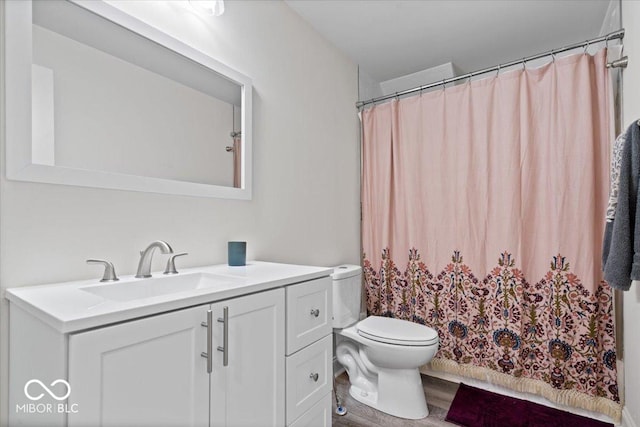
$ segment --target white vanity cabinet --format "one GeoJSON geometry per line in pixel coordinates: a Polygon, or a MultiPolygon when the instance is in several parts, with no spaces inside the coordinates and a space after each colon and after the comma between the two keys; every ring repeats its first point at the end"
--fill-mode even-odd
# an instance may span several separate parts
{"type": "Polygon", "coordinates": [[[69,335],[69,382],[74,387],[68,403],[78,405],[78,412],[69,414],[69,427],[134,425],[139,426],[255,426],[284,425],[284,290],[278,289],[202,306],[176,311],[118,325],[69,335]],[[208,339],[212,339],[212,373],[208,374],[206,353],[208,339]],[[208,310],[213,320],[212,328],[206,328],[208,310]],[[224,334],[225,321],[227,330],[226,351],[224,334]],[[209,329],[212,337],[206,336],[209,329]]]}
{"type": "MultiPolygon", "coordinates": [[[[110,302],[85,292],[87,282],[12,289],[8,291],[10,303],[10,425],[41,425],[62,427],[129,426],[233,427],[238,426],[331,426],[331,284],[328,269],[256,262],[243,270],[230,270],[225,266],[215,266],[185,273],[231,275],[230,271],[243,279],[232,282],[221,281],[220,289],[205,293],[199,290],[178,299],[167,296],[154,297],[148,305],[110,302]],[[30,404],[51,405],[53,411],[41,413],[29,412],[30,404]],[[82,302],[82,312],[93,315],[76,315],[82,302]],[[68,298],[77,298],[73,305],[68,298]]],[[[120,284],[140,284],[139,280],[121,278],[120,284]]]]}

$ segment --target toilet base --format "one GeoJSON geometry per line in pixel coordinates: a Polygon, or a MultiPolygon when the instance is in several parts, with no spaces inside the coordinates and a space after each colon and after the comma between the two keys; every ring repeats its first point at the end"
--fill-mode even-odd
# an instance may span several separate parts
{"type": "Polygon", "coordinates": [[[376,407],[378,399],[378,392],[368,392],[352,384],[349,388],[349,393],[353,398],[362,403],[366,405],[377,409],[376,407]]]}
{"type": "Polygon", "coordinates": [[[378,387],[377,392],[368,392],[354,385],[350,386],[349,391],[350,395],[359,402],[396,417],[407,419],[421,419],[427,417],[429,413],[425,397],[420,374],[418,369],[386,369],[380,368],[378,372],[378,387]]]}

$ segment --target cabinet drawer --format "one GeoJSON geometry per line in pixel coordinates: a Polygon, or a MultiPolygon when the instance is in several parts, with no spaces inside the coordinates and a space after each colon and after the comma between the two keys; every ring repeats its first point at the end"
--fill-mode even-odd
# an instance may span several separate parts
{"type": "Polygon", "coordinates": [[[287,309],[286,330],[287,335],[286,354],[289,355],[327,335],[332,333],[332,283],[329,277],[322,278],[287,287],[286,292],[287,309]]]}
{"type": "Polygon", "coordinates": [[[287,423],[290,423],[312,407],[326,394],[331,391],[332,385],[331,379],[332,371],[332,336],[330,335],[286,358],[286,412],[287,423]]]}
{"type": "Polygon", "coordinates": [[[317,403],[309,410],[302,415],[290,425],[289,423],[289,427],[331,427],[332,421],[332,399],[331,392],[329,392],[317,403]]]}

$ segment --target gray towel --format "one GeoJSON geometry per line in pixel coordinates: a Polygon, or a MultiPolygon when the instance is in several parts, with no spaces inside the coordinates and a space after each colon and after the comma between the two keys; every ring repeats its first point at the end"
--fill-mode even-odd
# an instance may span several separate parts
{"type": "Polygon", "coordinates": [[[606,223],[603,244],[603,265],[604,277],[611,287],[624,290],[629,290],[632,280],[640,280],[640,207],[638,203],[640,199],[638,192],[640,175],[640,127],[636,121],[627,129],[620,167],[620,173],[618,193],[618,203],[616,207],[614,221],[606,223]]]}

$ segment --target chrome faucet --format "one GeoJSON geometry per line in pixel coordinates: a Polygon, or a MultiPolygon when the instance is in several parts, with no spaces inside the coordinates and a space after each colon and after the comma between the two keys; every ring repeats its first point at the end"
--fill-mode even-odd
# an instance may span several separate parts
{"type": "Polygon", "coordinates": [[[137,274],[134,276],[137,278],[147,278],[152,277],[150,272],[151,268],[151,263],[153,255],[156,249],[160,249],[163,254],[172,254],[173,251],[170,245],[166,241],[158,240],[151,243],[145,250],[140,252],[141,257],[138,265],[137,274]]]}

